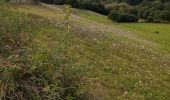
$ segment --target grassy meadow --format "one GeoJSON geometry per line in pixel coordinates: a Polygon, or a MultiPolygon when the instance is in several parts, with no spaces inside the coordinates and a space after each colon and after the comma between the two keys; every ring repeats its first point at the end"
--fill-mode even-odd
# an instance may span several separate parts
{"type": "Polygon", "coordinates": [[[51,5],[44,4],[36,6],[24,6],[8,5],[0,6],[0,23],[1,36],[0,53],[0,100],[78,100],[154,100],[170,100],[170,54],[169,56],[170,48],[170,24],[139,23],[113,23],[107,19],[107,17],[92,12],[81,10],[71,9],[71,15],[69,21],[65,16],[68,14],[64,12],[63,7],[51,5]]]}
{"type": "Polygon", "coordinates": [[[107,25],[123,30],[128,31],[136,35],[141,38],[151,41],[159,45],[161,50],[168,52],[170,51],[170,26],[169,24],[155,23],[124,23],[116,23],[110,22],[112,21],[108,19],[107,16],[106,16],[89,11],[85,10],[73,9],[72,11],[73,13],[86,19],[107,25]]]}

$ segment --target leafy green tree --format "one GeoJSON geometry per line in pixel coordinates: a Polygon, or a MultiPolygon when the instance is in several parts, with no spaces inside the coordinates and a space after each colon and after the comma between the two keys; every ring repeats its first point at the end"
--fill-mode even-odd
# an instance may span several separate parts
{"type": "Polygon", "coordinates": [[[153,22],[154,20],[155,19],[151,16],[148,16],[146,19],[147,22],[153,22]]]}
{"type": "Polygon", "coordinates": [[[119,18],[120,14],[121,15],[118,11],[113,10],[109,13],[108,18],[110,19],[114,22],[117,22],[119,18]]]}
{"type": "Polygon", "coordinates": [[[150,9],[146,9],[143,13],[142,16],[142,18],[147,19],[148,15],[149,17],[150,15],[151,10],[150,9]]]}
{"type": "Polygon", "coordinates": [[[109,13],[108,18],[110,19],[114,22],[137,22],[138,21],[138,17],[136,15],[132,14],[125,13],[121,13],[118,11],[113,10],[109,13]]]}
{"type": "Polygon", "coordinates": [[[165,22],[166,21],[170,21],[170,12],[166,10],[162,12],[158,15],[161,20],[161,21],[165,22]]]}
{"type": "Polygon", "coordinates": [[[137,16],[138,15],[138,11],[137,8],[131,8],[133,9],[129,9],[128,12],[130,14],[136,15],[137,16]]]}
{"type": "Polygon", "coordinates": [[[120,15],[117,21],[120,22],[137,22],[138,21],[138,17],[132,14],[124,14],[120,15]]]}
{"type": "Polygon", "coordinates": [[[79,6],[78,1],[79,0],[66,0],[66,3],[72,6],[73,7],[78,7],[79,6]]]}
{"type": "Polygon", "coordinates": [[[55,4],[59,4],[60,5],[65,4],[66,0],[53,0],[54,5],[55,4]]]}
{"type": "Polygon", "coordinates": [[[126,0],[124,1],[131,5],[135,5],[139,4],[145,0],[126,0]]]}

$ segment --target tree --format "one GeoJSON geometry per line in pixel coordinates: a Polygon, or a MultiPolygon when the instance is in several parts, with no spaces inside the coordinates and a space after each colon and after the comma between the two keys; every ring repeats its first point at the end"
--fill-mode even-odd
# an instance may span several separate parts
{"type": "Polygon", "coordinates": [[[126,0],[124,1],[131,5],[137,5],[141,3],[142,2],[144,1],[142,0],[126,0]]]}
{"type": "Polygon", "coordinates": [[[137,16],[138,15],[138,11],[137,8],[131,8],[133,9],[129,9],[128,12],[130,14],[136,15],[137,16]]]}
{"type": "Polygon", "coordinates": [[[49,3],[50,4],[54,3],[54,0],[39,0],[42,2],[49,3]]]}
{"type": "Polygon", "coordinates": [[[109,13],[108,18],[110,19],[114,22],[117,22],[119,18],[120,14],[121,15],[118,11],[113,10],[109,13]]]}
{"type": "Polygon", "coordinates": [[[53,3],[56,4],[62,5],[66,3],[66,0],[53,0],[53,3]]]}
{"type": "Polygon", "coordinates": [[[161,21],[165,22],[166,21],[170,21],[170,12],[169,12],[166,10],[162,12],[158,15],[161,20],[161,21]]]}
{"type": "Polygon", "coordinates": [[[137,16],[133,14],[123,13],[118,12],[118,11],[113,10],[109,13],[108,18],[110,19],[114,22],[137,22],[138,21],[138,17],[137,16]]]}
{"type": "Polygon", "coordinates": [[[117,21],[120,22],[137,22],[138,21],[138,17],[132,14],[124,14],[120,15],[117,21]]]}
{"type": "Polygon", "coordinates": [[[79,6],[78,1],[79,0],[66,0],[66,3],[70,5],[75,8],[79,6]]]}
{"type": "Polygon", "coordinates": [[[153,22],[154,20],[155,19],[151,16],[148,16],[146,19],[147,22],[153,22]]]}
{"type": "Polygon", "coordinates": [[[142,18],[147,19],[148,15],[149,17],[150,15],[151,10],[150,9],[146,9],[143,13],[142,16],[142,18]]]}

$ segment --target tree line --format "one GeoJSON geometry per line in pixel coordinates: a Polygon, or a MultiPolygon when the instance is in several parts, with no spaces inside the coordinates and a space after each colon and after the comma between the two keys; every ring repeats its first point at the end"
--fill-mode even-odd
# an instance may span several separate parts
{"type": "Polygon", "coordinates": [[[56,4],[60,5],[67,4],[71,5],[73,8],[77,8],[89,10],[96,12],[101,14],[108,15],[109,11],[106,9],[104,5],[101,1],[102,0],[41,0],[39,1],[51,4],[56,4]]]}
{"type": "MultiPolygon", "coordinates": [[[[123,22],[135,22],[139,20],[140,19],[142,19],[142,21],[149,22],[169,22],[170,20],[170,2],[167,0],[134,0],[133,1],[138,1],[139,4],[138,4],[134,6],[129,4],[133,4],[131,3],[124,4],[118,5],[120,4],[114,5],[112,7],[108,8],[110,7],[107,8],[110,9],[109,17],[112,21],[123,22]]],[[[132,1],[132,0],[126,0],[128,1],[132,1]]],[[[132,2],[134,3],[136,2],[132,2]]]]}
{"type": "Polygon", "coordinates": [[[89,10],[105,15],[108,15],[108,18],[114,22],[136,22],[140,20],[140,21],[151,22],[169,22],[170,20],[170,1],[168,0],[39,0],[42,2],[53,4],[63,5],[64,4],[68,4],[75,8],[77,8],[89,10]],[[107,6],[108,5],[110,6],[107,6]]]}

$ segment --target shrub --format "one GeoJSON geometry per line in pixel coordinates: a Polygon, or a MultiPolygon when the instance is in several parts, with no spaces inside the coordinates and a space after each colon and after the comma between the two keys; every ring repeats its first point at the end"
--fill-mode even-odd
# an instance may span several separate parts
{"type": "Polygon", "coordinates": [[[132,14],[129,14],[125,13],[127,14],[122,14],[118,12],[113,10],[113,11],[110,12],[108,16],[108,18],[112,20],[113,22],[117,21],[115,22],[137,22],[138,21],[138,17],[136,15],[132,14]]]}
{"type": "Polygon", "coordinates": [[[147,19],[147,18],[150,14],[150,9],[148,9],[144,11],[142,15],[142,18],[147,19]]]}
{"type": "Polygon", "coordinates": [[[117,22],[119,18],[120,14],[118,11],[113,10],[109,13],[108,18],[110,19],[114,22],[117,22]]]}
{"type": "Polygon", "coordinates": [[[137,16],[136,16],[132,14],[123,14],[119,16],[118,22],[137,22],[138,20],[137,16]]]}
{"type": "Polygon", "coordinates": [[[133,9],[129,9],[128,13],[131,14],[138,16],[136,15],[138,15],[138,11],[137,8],[131,8],[133,9]]]}
{"type": "Polygon", "coordinates": [[[148,22],[153,22],[154,20],[155,19],[151,16],[148,16],[146,20],[148,22]]]}
{"type": "Polygon", "coordinates": [[[131,5],[135,5],[139,4],[144,0],[126,0],[127,3],[131,5]]]}
{"type": "Polygon", "coordinates": [[[66,4],[70,5],[75,8],[78,8],[79,6],[79,4],[77,0],[66,0],[66,4]]]}
{"type": "Polygon", "coordinates": [[[53,3],[56,4],[61,5],[65,3],[67,1],[63,0],[54,0],[53,3]]]}
{"type": "Polygon", "coordinates": [[[166,21],[170,21],[170,12],[169,12],[165,10],[166,11],[162,11],[158,16],[159,19],[164,22],[166,21]]]}
{"type": "MultiPolygon", "coordinates": [[[[42,2],[49,3],[50,4],[54,3],[54,0],[43,0],[39,0],[42,2]]],[[[55,0],[55,1],[59,1],[57,0],[55,0]]]]}
{"type": "Polygon", "coordinates": [[[99,2],[90,2],[84,1],[86,2],[82,2],[80,5],[80,8],[93,11],[101,14],[108,15],[109,11],[106,9],[104,5],[99,2]]]}

